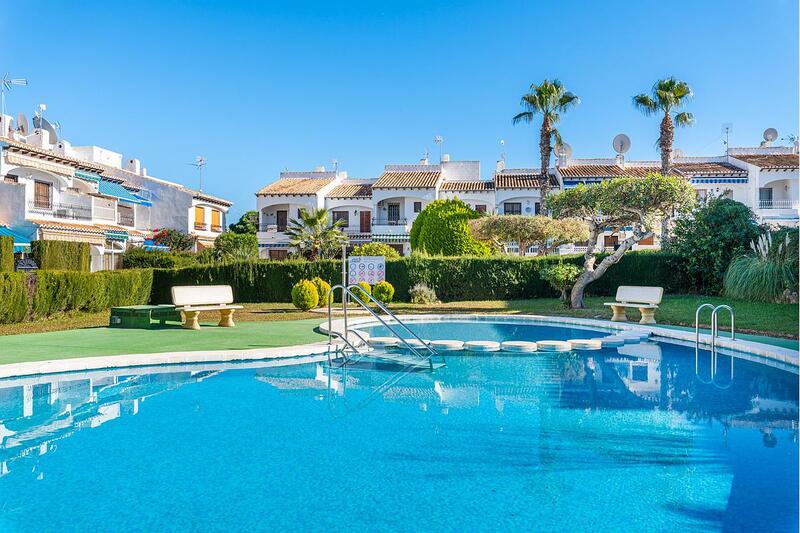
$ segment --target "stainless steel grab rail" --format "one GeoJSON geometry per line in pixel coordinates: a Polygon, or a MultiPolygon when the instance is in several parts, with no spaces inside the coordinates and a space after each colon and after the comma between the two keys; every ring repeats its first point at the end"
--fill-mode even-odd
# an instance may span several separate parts
{"type": "Polygon", "coordinates": [[[721,310],[728,310],[731,317],[731,340],[735,340],[735,313],[732,307],[722,304],[715,307],[709,303],[704,303],[697,308],[695,318],[695,363],[696,377],[701,383],[710,384],[723,389],[729,388],[733,379],[733,357],[731,357],[730,372],[730,379],[727,386],[723,386],[716,383],[716,376],[718,372],[718,358],[716,340],[719,336],[718,312],[721,310]],[[710,369],[710,381],[707,382],[699,377],[699,347],[700,343],[699,334],[699,315],[701,310],[706,307],[712,308],[711,321],[710,349],[711,354],[710,369]]]}

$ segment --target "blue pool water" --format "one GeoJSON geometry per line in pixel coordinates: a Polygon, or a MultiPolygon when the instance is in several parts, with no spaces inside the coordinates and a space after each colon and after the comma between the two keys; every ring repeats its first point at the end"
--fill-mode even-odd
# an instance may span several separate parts
{"type": "MultiPolygon", "coordinates": [[[[431,373],[397,373],[360,370],[330,370],[318,362],[281,366],[269,363],[164,367],[58,375],[0,381],[0,531],[272,531],[276,530],[523,531],[796,531],[798,509],[797,374],[741,359],[732,360],[721,355],[713,384],[707,384],[710,370],[707,351],[695,363],[695,350],[664,343],[650,343],[578,354],[447,356],[446,366],[431,373]]],[[[548,338],[579,336],[548,327],[548,338]]]]}

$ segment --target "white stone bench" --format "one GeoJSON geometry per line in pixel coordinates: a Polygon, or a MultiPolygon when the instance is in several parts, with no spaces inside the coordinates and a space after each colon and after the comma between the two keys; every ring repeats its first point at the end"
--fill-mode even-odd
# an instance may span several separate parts
{"type": "Polygon", "coordinates": [[[184,315],[184,328],[198,330],[200,326],[198,320],[201,311],[219,311],[220,315],[219,327],[231,327],[235,326],[233,319],[234,310],[241,309],[242,305],[231,305],[233,301],[232,287],[226,285],[213,285],[209,286],[175,286],[171,288],[172,299],[176,309],[184,315]]]}
{"type": "Polygon", "coordinates": [[[655,324],[654,313],[662,299],[663,293],[663,287],[631,286],[619,286],[616,295],[616,302],[604,303],[604,305],[611,307],[613,312],[612,321],[627,321],[627,317],[625,313],[625,308],[638,308],[641,314],[640,324],[655,324]]]}

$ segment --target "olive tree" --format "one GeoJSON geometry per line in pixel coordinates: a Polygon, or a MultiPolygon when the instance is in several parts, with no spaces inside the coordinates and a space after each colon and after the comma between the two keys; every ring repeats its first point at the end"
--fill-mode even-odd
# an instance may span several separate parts
{"type": "Polygon", "coordinates": [[[659,222],[676,214],[687,214],[695,204],[695,191],[686,179],[653,173],[643,178],[622,177],[606,180],[596,185],[581,185],[548,197],[546,202],[555,217],[576,217],[586,222],[589,229],[588,245],[584,258],[583,270],[572,288],[570,298],[571,308],[584,308],[584,291],[588,285],[599,278],[639,241],[653,236],[659,222]],[[615,251],[597,263],[598,253],[603,250],[597,248],[597,239],[606,231],[618,231],[623,227],[632,227],[632,235],[621,242],[615,251]]]}
{"type": "Polygon", "coordinates": [[[568,218],[556,219],[546,216],[539,215],[533,216],[511,215],[492,215],[470,221],[470,228],[475,238],[491,243],[492,247],[496,249],[500,248],[507,243],[513,241],[519,245],[519,255],[524,256],[527,249],[532,245],[539,245],[541,251],[548,246],[553,247],[564,243],[584,241],[588,238],[589,232],[587,224],[582,220],[575,218],[568,218]]]}

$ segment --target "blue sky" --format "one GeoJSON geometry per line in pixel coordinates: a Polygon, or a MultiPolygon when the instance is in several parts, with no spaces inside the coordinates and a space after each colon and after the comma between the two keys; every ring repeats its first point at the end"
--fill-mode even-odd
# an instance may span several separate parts
{"type": "Polygon", "coordinates": [[[254,190],[275,179],[282,169],[303,170],[335,160],[354,177],[377,177],[385,163],[416,162],[427,147],[437,157],[433,136],[442,135],[453,159],[480,159],[484,176],[489,177],[504,140],[509,167],[535,165],[536,129],[510,123],[530,83],[557,77],[583,101],[565,116],[559,129],[578,157],[610,157],[612,136],[623,131],[633,139],[629,159],[656,158],[657,118],[643,116],[631,106],[631,95],[649,90],[656,78],[674,75],[689,82],[696,94],[687,109],[696,115],[697,124],[676,134],[676,146],[690,154],[709,155],[721,152],[721,124],[733,122],[732,145],[756,145],[766,127],[776,127],[781,136],[798,132],[798,8],[795,0],[677,1],[664,10],[664,2],[526,1],[444,1],[390,0],[344,3],[323,1],[242,2],[44,1],[7,3],[0,13],[0,34],[4,35],[0,70],[29,78],[30,86],[13,90],[6,110],[32,115],[36,103],[47,103],[47,117],[62,122],[62,135],[76,145],[97,144],[140,159],[152,175],[196,186],[194,169],[186,164],[199,154],[207,156],[205,191],[235,200],[234,216],[255,206],[254,190]]]}

